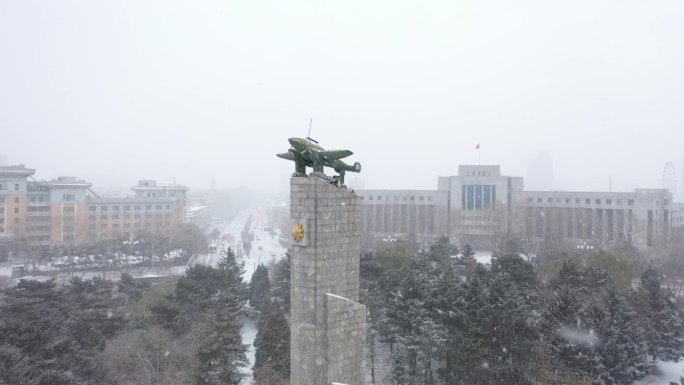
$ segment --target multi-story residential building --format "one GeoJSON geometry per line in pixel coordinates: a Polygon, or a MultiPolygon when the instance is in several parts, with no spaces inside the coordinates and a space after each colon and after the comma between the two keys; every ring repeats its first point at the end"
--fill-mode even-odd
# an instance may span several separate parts
{"type": "Polygon", "coordinates": [[[28,186],[27,178],[31,176],[35,173],[35,169],[27,169],[23,164],[15,166],[4,166],[0,167],[0,233],[10,233],[17,237],[26,237],[27,198],[28,186]]]}
{"type": "Polygon", "coordinates": [[[146,231],[162,233],[168,233],[176,227],[184,223],[185,216],[184,205],[178,198],[170,197],[154,197],[150,198],[136,197],[125,197],[123,198],[92,198],[87,201],[88,219],[88,238],[110,239],[120,237],[129,238],[141,231],[146,231]]]}
{"type": "Polygon", "coordinates": [[[531,245],[546,239],[561,239],[572,242],[609,246],[625,241],[643,249],[668,243],[673,236],[673,226],[684,226],[684,210],[673,206],[671,193],[663,189],[638,189],[633,192],[612,193],[600,192],[524,191],[522,178],[501,175],[499,166],[461,165],[457,176],[438,177],[438,190],[407,191],[403,190],[357,190],[364,206],[362,221],[365,234],[370,236],[405,235],[412,234],[422,240],[448,234],[453,241],[462,245],[469,244],[479,249],[491,249],[501,237],[525,238],[531,245]],[[423,197],[424,201],[416,201],[417,197],[423,197]]]}
{"type": "Polygon", "coordinates": [[[121,198],[102,198],[93,192],[89,183],[72,177],[62,177],[49,181],[36,181],[31,178],[36,170],[27,168],[23,165],[0,167],[0,237],[5,245],[9,240],[25,240],[34,245],[58,242],[77,242],[94,239],[123,237],[128,238],[141,231],[168,233],[174,228],[186,222],[186,194],[189,189],[185,186],[177,185],[159,185],[153,180],[143,180],[133,187],[133,196],[121,198]]]}

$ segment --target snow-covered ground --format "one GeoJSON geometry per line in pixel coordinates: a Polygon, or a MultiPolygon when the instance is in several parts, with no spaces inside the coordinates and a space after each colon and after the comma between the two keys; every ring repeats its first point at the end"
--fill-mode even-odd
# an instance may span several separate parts
{"type": "Polygon", "coordinates": [[[241,368],[241,372],[246,376],[241,380],[241,385],[248,385],[252,384],[252,366],[254,365],[255,357],[255,349],[253,345],[256,336],[257,330],[256,326],[253,320],[246,318],[242,328],[242,340],[243,344],[247,345],[247,357],[249,362],[249,366],[241,368]]]}
{"type": "Polygon", "coordinates": [[[676,362],[665,362],[659,361],[657,364],[659,372],[657,375],[647,377],[634,383],[634,385],[668,385],[672,382],[679,384],[680,378],[684,376],[684,361],[676,362]]]}

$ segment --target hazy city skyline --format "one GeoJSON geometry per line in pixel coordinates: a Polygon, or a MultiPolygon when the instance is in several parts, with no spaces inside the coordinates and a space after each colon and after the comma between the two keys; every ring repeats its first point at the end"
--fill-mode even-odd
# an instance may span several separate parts
{"type": "Polygon", "coordinates": [[[71,175],[94,182],[96,189],[126,188],[145,178],[186,184],[195,189],[208,188],[214,179],[218,188],[245,186],[264,189],[282,189],[293,165],[274,156],[288,148],[287,137],[307,135],[309,118],[313,118],[313,135],[326,149],[348,148],[356,153],[348,159],[363,163],[361,178],[366,188],[435,188],[438,176],[456,174],[458,164],[478,164],[477,144],[481,144],[481,164],[500,164],[505,175],[525,176],[528,160],[544,150],[554,158],[554,188],[570,190],[607,190],[611,175],[613,191],[659,186],[666,161],[683,166],[684,117],[680,105],[684,97],[684,49],[679,40],[684,34],[684,4],[676,1],[631,2],[613,1],[560,3],[539,1],[519,3],[381,1],[377,2],[277,2],[261,3],[209,1],[198,4],[177,1],[135,2],[3,2],[0,6],[0,49],[9,60],[0,61],[0,153],[7,154],[9,163],[37,169],[37,179],[71,175]]]}

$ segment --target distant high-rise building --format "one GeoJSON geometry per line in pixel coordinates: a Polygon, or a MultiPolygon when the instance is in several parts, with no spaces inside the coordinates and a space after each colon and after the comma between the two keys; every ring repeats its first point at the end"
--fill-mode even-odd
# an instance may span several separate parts
{"type": "Polygon", "coordinates": [[[547,152],[543,151],[538,155],[528,161],[527,177],[525,178],[526,190],[549,190],[553,188],[553,161],[551,157],[547,152]]]}
{"type": "Polygon", "coordinates": [[[8,164],[8,159],[7,155],[3,154],[0,153],[0,167],[3,166],[7,166],[8,164]]]}

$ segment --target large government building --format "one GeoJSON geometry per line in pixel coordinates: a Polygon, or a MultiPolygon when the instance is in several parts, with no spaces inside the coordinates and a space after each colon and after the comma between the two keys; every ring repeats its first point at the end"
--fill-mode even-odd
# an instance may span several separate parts
{"type": "Polygon", "coordinates": [[[186,222],[201,224],[201,219],[205,217],[204,208],[195,206],[188,209],[186,196],[189,189],[185,186],[177,185],[160,185],[152,180],[142,180],[132,188],[131,196],[116,198],[99,197],[91,188],[91,184],[73,177],[61,177],[48,181],[37,181],[32,178],[36,170],[27,168],[23,165],[0,167],[0,241],[25,240],[33,244],[76,242],[95,239],[128,238],[143,230],[160,233],[167,233],[177,226],[186,222]]]}
{"type": "Polygon", "coordinates": [[[458,167],[458,175],[438,178],[436,190],[357,190],[363,203],[362,224],[366,237],[386,239],[412,236],[421,242],[446,234],[455,242],[462,245],[469,244],[479,249],[491,249],[499,239],[512,237],[522,239],[532,244],[548,239],[558,239],[576,243],[609,246],[622,242],[629,242],[641,249],[667,244],[684,224],[684,206],[673,204],[671,193],[665,189],[638,189],[632,192],[525,191],[523,178],[501,175],[499,165],[463,165],[458,167]]]}

